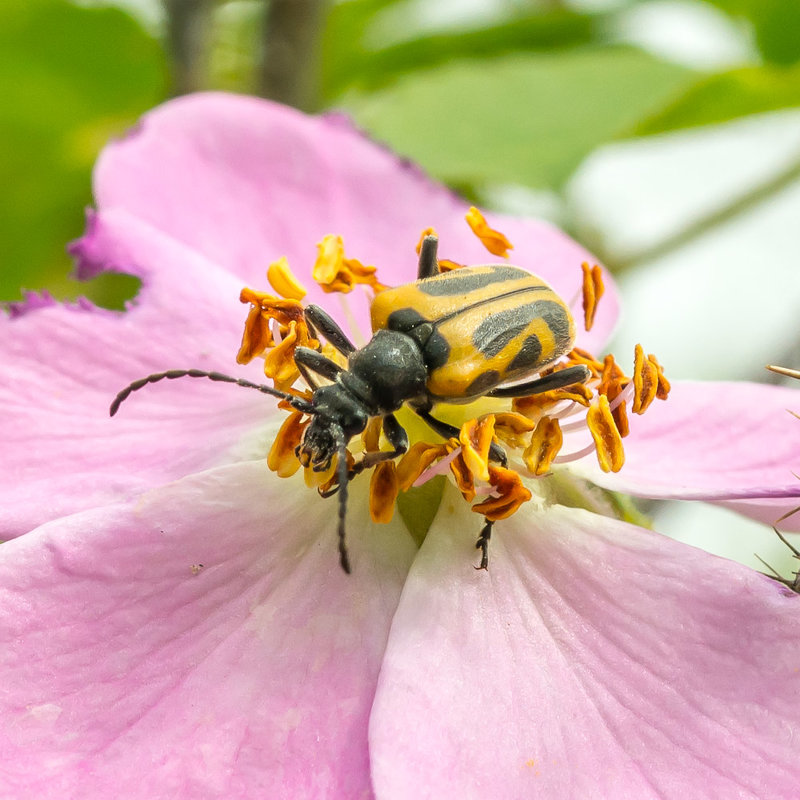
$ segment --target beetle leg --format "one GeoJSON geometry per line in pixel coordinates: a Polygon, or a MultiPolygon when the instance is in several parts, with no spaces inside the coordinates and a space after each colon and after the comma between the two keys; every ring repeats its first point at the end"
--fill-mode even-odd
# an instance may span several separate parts
{"type": "Polygon", "coordinates": [[[438,237],[434,235],[429,235],[424,237],[421,246],[419,255],[418,276],[418,280],[430,277],[439,274],[439,269],[437,257],[438,241],[438,237]]]}
{"type": "MultiPolygon", "coordinates": [[[[433,417],[428,411],[421,409],[413,409],[437,434],[446,439],[454,438],[458,438],[460,434],[460,430],[456,427],[433,417]]],[[[489,457],[492,461],[499,463],[504,468],[507,464],[507,459],[506,454],[502,447],[493,441],[490,446],[489,457]]]]}
{"type": "Polygon", "coordinates": [[[310,373],[315,373],[333,382],[342,368],[333,361],[317,351],[304,347],[296,347],[294,354],[294,361],[310,388],[315,389],[320,386],[310,373]]]}
{"type": "Polygon", "coordinates": [[[304,313],[306,321],[311,330],[322,334],[333,347],[344,356],[348,356],[357,349],[333,319],[320,307],[312,304],[306,307],[304,313]]]}
{"type": "Polygon", "coordinates": [[[357,474],[382,462],[393,459],[407,452],[409,443],[407,433],[393,414],[387,414],[382,420],[383,430],[393,450],[389,451],[381,451],[365,453],[362,458],[353,468],[350,473],[350,479],[357,474]]]}
{"type": "Polygon", "coordinates": [[[488,547],[494,522],[485,517],[485,524],[476,543],[476,549],[481,549],[481,561],[479,566],[474,568],[486,570],[488,569],[488,547]]]}
{"type": "Polygon", "coordinates": [[[524,383],[503,387],[497,387],[486,392],[485,396],[498,398],[505,398],[522,397],[561,388],[586,381],[591,374],[587,367],[579,364],[524,383]]]}

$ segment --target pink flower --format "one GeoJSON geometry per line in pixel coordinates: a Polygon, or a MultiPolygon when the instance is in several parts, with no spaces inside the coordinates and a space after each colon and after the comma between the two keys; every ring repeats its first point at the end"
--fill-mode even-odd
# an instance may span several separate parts
{"type": "MultiPolygon", "coordinates": [[[[258,100],[210,94],[176,100],[149,114],[126,139],[107,147],[96,168],[96,202],[87,233],[73,248],[82,277],[113,269],[141,276],[141,293],[126,314],[33,299],[2,324],[2,532],[9,540],[0,550],[0,796],[15,798],[180,798],[791,797],[799,779],[797,700],[800,693],[800,599],[784,586],[748,569],[599,513],[554,503],[529,503],[495,528],[489,572],[473,570],[478,519],[450,485],[421,547],[398,516],[386,526],[370,523],[364,479],[354,481],[347,515],[353,575],[342,573],[335,552],[335,503],[307,490],[300,475],[282,481],[263,462],[282,417],[272,399],[234,387],[190,380],[154,384],[108,419],[109,400],[129,381],[159,370],[185,367],[218,370],[259,380],[253,369],[234,365],[244,316],[238,297],[242,283],[260,286],[268,263],[285,254],[298,274],[315,259],[315,243],[330,232],[342,234],[349,250],[395,285],[413,279],[416,241],[424,226],[436,227],[445,256],[464,263],[486,262],[480,244],[463,224],[464,203],[336,117],[312,118],[258,100]]],[[[643,496],[706,499],[770,522],[797,502],[800,428],[784,408],[798,406],[798,392],[759,384],[677,384],[670,399],[633,421],[622,471],[602,474],[592,456],[563,469],[582,506],[605,513],[606,496],[574,476],[643,496]]],[[[573,296],[584,251],[551,226],[528,220],[500,219],[514,246],[513,261],[548,279],[563,297],[573,296]]],[[[613,325],[618,307],[611,289],[583,346],[598,349],[613,325]]],[[[366,331],[366,299],[353,292],[355,318],[366,331]]],[[[340,312],[317,288],[310,299],[340,312]]]]}

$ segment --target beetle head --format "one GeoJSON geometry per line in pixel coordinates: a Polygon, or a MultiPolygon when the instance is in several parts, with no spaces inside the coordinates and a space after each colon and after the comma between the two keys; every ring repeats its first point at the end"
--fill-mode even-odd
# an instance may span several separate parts
{"type": "Polygon", "coordinates": [[[311,466],[314,471],[324,471],[328,469],[334,456],[339,448],[339,443],[345,439],[343,431],[331,419],[318,415],[314,415],[304,432],[302,440],[296,451],[298,457],[303,467],[311,466]]]}

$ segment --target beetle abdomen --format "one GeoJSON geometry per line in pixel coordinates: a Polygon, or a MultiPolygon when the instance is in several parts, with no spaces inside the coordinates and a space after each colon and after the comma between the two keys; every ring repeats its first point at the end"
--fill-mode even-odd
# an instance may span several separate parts
{"type": "Polygon", "coordinates": [[[459,269],[379,293],[372,306],[373,330],[385,327],[410,333],[424,324],[431,331],[422,346],[429,372],[427,386],[429,394],[439,399],[468,400],[479,396],[495,386],[521,379],[544,368],[568,352],[574,341],[575,327],[567,306],[542,279],[517,267],[505,265],[488,265],[459,269]]]}

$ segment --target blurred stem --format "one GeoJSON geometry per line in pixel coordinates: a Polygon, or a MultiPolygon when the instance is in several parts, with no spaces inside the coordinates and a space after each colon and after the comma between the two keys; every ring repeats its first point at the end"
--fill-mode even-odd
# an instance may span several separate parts
{"type": "Polygon", "coordinates": [[[609,262],[617,269],[627,269],[666,255],[756,206],[782,190],[800,178],[800,151],[790,161],[788,165],[765,180],[734,198],[727,204],[716,209],[656,243],[630,255],[619,258],[610,258],[609,262]]]}
{"type": "Polygon", "coordinates": [[[167,44],[172,63],[173,94],[178,95],[207,88],[208,79],[210,34],[215,0],[164,0],[167,17],[167,44]]]}
{"type": "Polygon", "coordinates": [[[322,24],[327,6],[327,0],[269,0],[264,22],[263,44],[259,77],[259,91],[264,96],[306,110],[313,110],[317,101],[319,58],[319,44],[322,24]]]}

